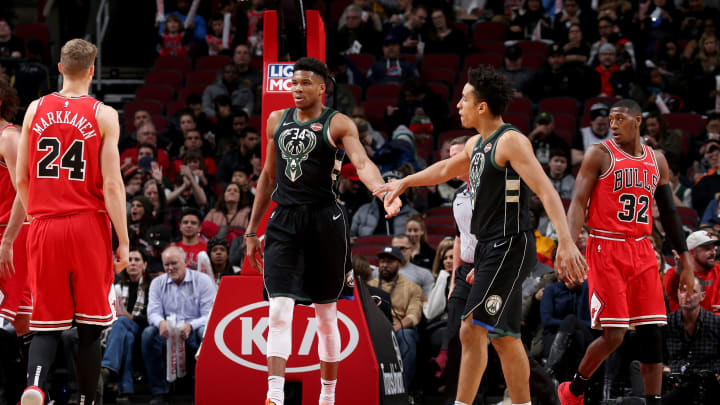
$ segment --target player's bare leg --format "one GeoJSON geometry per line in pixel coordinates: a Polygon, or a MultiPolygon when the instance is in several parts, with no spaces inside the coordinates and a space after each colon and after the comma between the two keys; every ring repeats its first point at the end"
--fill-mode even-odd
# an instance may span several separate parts
{"type": "Polygon", "coordinates": [[[341,349],[340,342],[340,336],[337,321],[337,304],[335,302],[324,304],[314,304],[317,324],[318,348],[318,354],[321,361],[321,390],[319,400],[320,405],[335,405],[335,393],[341,349]]]}
{"type": "Polygon", "coordinates": [[[511,398],[513,404],[521,404],[530,403],[530,397],[529,380],[530,372],[529,361],[527,357],[526,352],[520,338],[509,336],[498,338],[492,338],[491,341],[499,356],[501,363],[504,376],[511,398]]]}
{"type": "Polygon", "coordinates": [[[662,376],[663,364],[661,363],[648,364],[640,363],[640,369],[643,379],[645,395],[661,395],[662,391],[662,376]]]}
{"type": "Polygon", "coordinates": [[[472,315],[463,320],[460,330],[460,338],[462,345],[462,352],[456,401],[470,405],[474,400],[487,364],[488,349],[487,347],[488,333],[487,329],[472,323],[472,315]]]}

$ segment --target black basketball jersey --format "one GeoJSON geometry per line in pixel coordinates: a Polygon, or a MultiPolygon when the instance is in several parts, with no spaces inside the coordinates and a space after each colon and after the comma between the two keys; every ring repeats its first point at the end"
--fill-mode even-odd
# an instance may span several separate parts
{"type": "Polygon", "coordinates": [[[527,231],[531,229],[529,213],[529,189],[512,167],[499,167],[494,159],[495,151],[498,141],[503,134],[509,130],[518,130],[509,124],[502,124],[485,142],[480,136],[472,151],[469,176],[470,184],[471,202],[473,209],[471,225],[471,230],[480,242],[505,237],[527,231]]]}
{"type": "Polygon", "coordinates": [[[329,138],[329,128],[331,119],[338,111],[329,108],[325,109],[318,118],[305,122],[298,122],[296,115],[296,108],[289,108],[284,111],[283,116],[274,133],[274,140],[276,148],[276,187],[272,194],[272,198],[277,204],[285,206],[302,205],[321,205],[335,200],[334,185],[342,160],[343,152],[333,146],[329,138]]]}

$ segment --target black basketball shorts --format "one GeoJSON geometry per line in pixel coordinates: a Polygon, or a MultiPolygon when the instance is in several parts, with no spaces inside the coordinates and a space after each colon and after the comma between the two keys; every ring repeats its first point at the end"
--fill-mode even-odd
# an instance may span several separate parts
{"type": "Polygon", "coordinates": [[[349,223],[337,203],[333,202],[326,205],[316,206],[277,206],[271,214],[265,233],[264,262],[264,286],[268,297],[277,297],[282,296],[294,298],[298,304],[322,303],[336,302],[341,295],[352,295],[353,279],[352,275],[351,252],[348,240],[349,223]]]}
{"type": "Polygon", "coordinates": [[[463,319],[472,316],[473,323],[489,330],[489,337],[515,336],[519,338],[521,329],[522,295],[522,284],[536,263],[536,252],[534,236],[530,231],[506,237],[477,243],[475,255],[475,279],[469,293],[463,319]]]}

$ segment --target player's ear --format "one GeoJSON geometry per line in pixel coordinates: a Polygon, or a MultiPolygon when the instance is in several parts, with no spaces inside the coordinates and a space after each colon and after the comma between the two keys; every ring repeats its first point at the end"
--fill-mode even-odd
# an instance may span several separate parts
{"type": "Polygon", "coordinates": [[[89,76],[91,79],[94,75],[95,70],[95,66],[93,63],[93,66],[92,64],[88,70],[89,70],[88,74],[89,72],[89,76]]]}
{"type": "Polygon", "coordinates": [[[57,65],[58,67],[58,72],[61,74],[63,74],[63,70],[62,65],[59,61],[57,65]]]}

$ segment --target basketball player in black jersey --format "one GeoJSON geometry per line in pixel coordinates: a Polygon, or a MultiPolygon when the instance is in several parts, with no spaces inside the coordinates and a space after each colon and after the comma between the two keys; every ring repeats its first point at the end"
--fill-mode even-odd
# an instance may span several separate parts
{"type": "Polygon", "coordinates": [[[408,187],[439,184],[469,171],[472,211],[471,230],[478,240],[474,261],[474,282],[469,293],[460,332],[462,355],[456,400],[455,405],[472,404],[487,363],[487,340],[489,336],[500,358],[503,371],[513,404],[530,405],[529,376],[529,364],[520,337],[521,285],[536,261],[535,245],[529,215],[529,187],[539,196],[558,234],[559,242],[557,257],[560,277],[582,282],[585,276],[586,263],[570,236],[561,200],[536,158],[529,140],[515,128],[503,122],[501,115],[511,99],[512,87],[502,74],[490,67],[481,67],[471,70],[457,106],[463,127],[476,129],[478,134],[469,139],[463,151],[448,159],[438,162],[422,171],[374,190],[375,195],[386,195],[386,201],[395,199],[408,187]]]}
{"type": "MultiPolygon", "coordinates": [[[[336,302],[340,296],[347,278],[352,280],[348,234],[349,224],[336,200],[334,186],[344,151],[355,166],[360,180],[372,191],[384,183],[379,170],[369,159],[360,141],[356,125],[346,116],[323,105],[322,98],[329,75],[327,67],[315,58],[300,58],[293,67],[292,90],[295,107],[272,112],[268,118],[266,160],[259,179],[251,218],[246,232],[247,254],[253,267],[263,272],[265,290],[269,298],[268,367],[268,397],[266,404],[283,405],[283,391],[285,366],[291,351],[291,330],[293,307],[296,302],[306,304],[314,303],[318,330],[318,351],[321,364],[321,405],[333,405],[340,350],[340,337],[337,324],[336,302]],[[278,204],[270,216],[266,230],[264,253],[256,234],[258,225],[272,199],[278,204]],[[264,270],[257,256],[264,259],[264,270]]],[[[399,213],[401,203],[398,199],[385,205],[388,218],[399,213]]]]}

